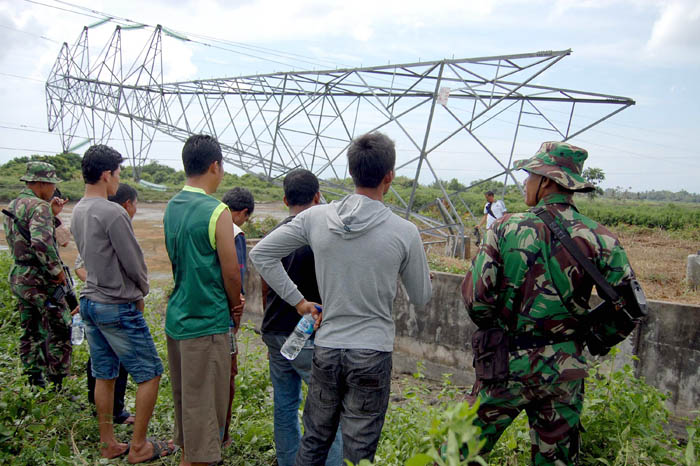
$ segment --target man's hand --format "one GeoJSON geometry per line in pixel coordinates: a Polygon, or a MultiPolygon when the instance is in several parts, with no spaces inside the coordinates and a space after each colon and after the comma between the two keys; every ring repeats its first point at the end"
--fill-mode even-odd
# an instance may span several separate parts
{"type": "Polygon", "coordinates": [[[316,303],[310,302],[303,298],[295,307],[298,313],[298,314],[302,316],[306,314],[312,313],[317,310],[315,307],[316,303]]]}
{"type": "Polygon", "coordinates": [[[65,204],[68,202],[68,199],[62,199],[58,197],[53,197],[50,202],[51,207],[53,215],[56,216],[61,213],[65,204]]]}
{"type": "Polygon", "coordinates": [[[143,298],[136,301],[136,307],[139,311],[143,313],[145,308],[145,303],[143,298]]]}
{"type": "Polygon", "coordinates": [[[315,321],[314,329],[316,329],[320,326],[322,319],[322,307],[318,303],[307,301],[306,299],[302,299],[295,307],[297,311],[300,315],[310,314],[314,317],[315,321]]]}
{"type": "Polygon", "coordinates": [[[66,278],[65,273],[62,269],[61,272],[55,277],[51,279],[52,283],[57,284],[65,284],[66,282],[66,278]]]}
{"type": "Polygon", "coordinates": [[[79,305],[75,307],[76,308],[71,311],[71,316],[72,316],[76,315],[79,311],[80,310],[80,306],[79,305]]]}
{"type": "Polygon", "coordinates": [[[240,327],[240,323],[244,310],[245,304],[245,300],[244,295],[240,294],[240,304],[231,309],[231,313],[233,321],[235,326],[234,333],[237,334],[240,327]]]}

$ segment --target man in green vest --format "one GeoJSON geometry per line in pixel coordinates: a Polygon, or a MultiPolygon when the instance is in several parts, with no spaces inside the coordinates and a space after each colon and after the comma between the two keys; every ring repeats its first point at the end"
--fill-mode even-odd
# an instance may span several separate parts
{"type": "Polygon", "coordinates": [[[221,461],[221,446],[226,420],[231,364],[230,328],[229,323],[234,312],[240,305],[241,278],[236,254],[234,237],[231,232],[232,216],[226,205],[210,195],[217,189],[224,175],[222,152],[219,144],[212,136],[194,135],[187,140],[181,153],[186,176],[184,189],[169,201],[164,217],[164,227],[166,246],[172,266],[175,285],[167,306],[165,331],[167,335],[168,356],[175,409],[175,428],[174,443],[183,447],[183,464],[204,465],[221,461]]]}

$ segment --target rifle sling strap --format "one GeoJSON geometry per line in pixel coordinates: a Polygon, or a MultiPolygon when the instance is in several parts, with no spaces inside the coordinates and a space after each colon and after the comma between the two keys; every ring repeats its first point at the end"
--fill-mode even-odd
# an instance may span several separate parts
{"type": "Polygon", "coordinates": [[[620,301],[620,296],[607,281],[590,259],[586,257],[575,243],[566,230],[564,230],[554,218],[559,216],[555,211],[554,213],[542,206],[531,209],[531,212],[538,216],[563,245],[572,256],[584,269],[593,280],[599,292],[603,295],[601,297],[613,302],[616,306],[620,301]]]}

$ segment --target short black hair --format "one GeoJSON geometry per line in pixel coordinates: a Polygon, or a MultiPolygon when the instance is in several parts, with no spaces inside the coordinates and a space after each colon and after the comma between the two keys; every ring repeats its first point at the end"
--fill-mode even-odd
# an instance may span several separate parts
{"type": "Polygon", "coordinates": [[[492,191],[487,191],[485,194],[485,196],[489,197],[490,196],[494,196],[494,192],[492,191]]]}
{"type": "Polygon", "coordinates": [[[120,183],[117,192],[113,196],[109,196],[107,200],[123,205],[125,202],[130,201],[135,202],[138,198],[138,193],[136,189],[129,185],[125,183],[120,183]]]}
{"type": "Polygon", "coordinates": [[[228,206],[231,211],[242,211],[247,209],[249,215],[252,215],[255,206],[254,202],[254,198],[251,192],[247,189],[239,187],[235,187],[225,193],[221,201],[228,206]]]}
{"type": "Polygon", "coordinates": [[[214,137],[208,135],[198,134],[189,137],[183,146],[182,155],[182,159],[186,176],[195,176],[204,174],[213,162],[217,162],[221,163],[223,159],[220,145],[214,137]]]}
{"type": "Polygon", "coordinates": [[[356,187],[376,188],[387,174],[394,169],[396,156],[394,142],[388,137],[382,133],[378,132],[372,132],[361,136],[353,140],[350,145],[347,152],[349,171],[356,187]]]}
{"type": "Polygon", "coordinates": [[[121,164],[124,160],[120,153],[114,149],[106,145],[98,144],[88,148],[83,157],[81,163],[82,175],[85,183],[90,184],[96,184],[100,179],[103,172],[108,171],[113,172],[118,169],[121,164]]]}
{"type": "Polygon", "coordinates": [[[314,197],[319,191],[319,182],[317,178],[311,171],[304,169],[295,169],[287,174],[283,182],[284,194],[287,200],[289,206],[305,206],[309,204],[313,201],[314,197]]]}

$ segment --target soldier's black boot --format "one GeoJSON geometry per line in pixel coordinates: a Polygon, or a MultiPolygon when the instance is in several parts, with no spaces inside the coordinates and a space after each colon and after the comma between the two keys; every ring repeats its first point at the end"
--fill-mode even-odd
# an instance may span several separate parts
{"type": "Polygon", "coordinates": [[[29,385],[41,388],[45,388],[46,386],[46,381],[43,376],[44,375],[41,372],[37,373],[29,373],[28,376],[29,385]]]}

